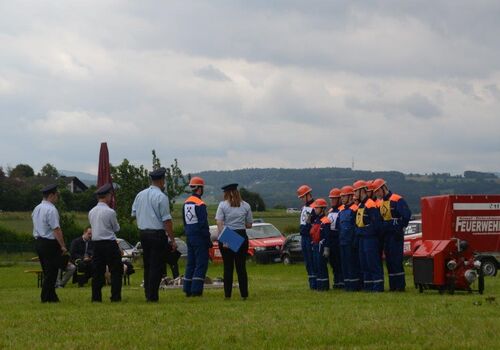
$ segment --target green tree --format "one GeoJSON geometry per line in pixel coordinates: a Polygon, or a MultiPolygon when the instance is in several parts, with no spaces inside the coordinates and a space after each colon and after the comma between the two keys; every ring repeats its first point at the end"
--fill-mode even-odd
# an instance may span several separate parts
{"type": "Polygon", "coordinates": [[[4,168],[0,166],[0,179],[4,179],[5,177],[5,173],[3,169],[4,168]]]}
{"type": "Polygon", "coordinates": [[[252,211],[265,211],[266,209],[265,203],[259,193],[249,191],[245,188],[241,188],[240,191],[241,196],[243,200],[247,202],[251,207],[252,211]]]}
{"type": "Polygon", "coordinates": [[[116,210],[118,218],[121,222],[126,222],[131,223],[133,219],[130,214],[132,205],[136,195],[139,192],[149,185],[148,176],[148,171],[143,166],[137,167],[133,165],[125,158],[119,166],[111,166],[111,174],[114,182],[117,186],[117,189],[115,193],[116,203],[116,210]]]}
{"type": "Polygon", "coordinates": [[[9,177],[14,178],[28,177],[32,177],[35,175],[34,171],[32,167],[26,164],[17,164],[9,173],[9,177]]]}
{"type": "MultiPolygon", "coordinates": [[[[186,187],[188,186],[191,176],[189,173],[186,179],[183,175],[181,170],[178,165],[178,160],[174,158],[174,163],[170,165],[170,167],[166,168],[166,173],[165,177],[166,183],[166,190],[169,201],[171,212],[174,208],[173,205],[179,195],[186,193],[186,187]]],[[[153,171],[161,167],[161,163],[160,159],[156,155],[154,148],[152,151],[153,161],[152,159],[153,167],[153,171]]]]}
{"type": "Polygon", "coordinates": [[[59,173],[55,166],[49,163],[46,163],[41,169],[38,175],[41,176],[51,177],[55,178],[59,177],[60,174],[59,173]]]}

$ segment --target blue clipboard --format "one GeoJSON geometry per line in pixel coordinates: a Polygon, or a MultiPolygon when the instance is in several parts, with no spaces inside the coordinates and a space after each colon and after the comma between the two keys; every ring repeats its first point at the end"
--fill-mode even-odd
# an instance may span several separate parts
{"type": "Polygon", "coordinates": [[[236,232],[226,227],[224,227],[224,228],[220,235],[218,239],[220,243],[229,245],[229,249],[230,249],[234,252],[238,252],[245,239],[236,232]]]}

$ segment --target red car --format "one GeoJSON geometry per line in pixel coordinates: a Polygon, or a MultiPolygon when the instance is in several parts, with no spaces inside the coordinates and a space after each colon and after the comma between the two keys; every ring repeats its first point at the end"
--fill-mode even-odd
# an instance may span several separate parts
{"type": "Polygon", "coordinates": [[[413,254],[418,248],[422,243],[422,220],[411,220],[405,230],[404,235],[404,246],[403,250],[405,258],[411,258],[413,254]]]}
{"type": "MultiPolygon", "coordinates": [[[[246,230],[249,240],[248,256],[254,258],[257,263],[262,263],[281,262],[281,250],[286,238],[281,233],[275,226],[269,223],[254,223],[252,228],[246,230]]],[[[217,237],[217,226],[215,225],[210,226],[211,235],[213,242],[213,246],[209,251],[210,259],[214,262],[222,262],[222,257],[218,246],[217,237]]]]}

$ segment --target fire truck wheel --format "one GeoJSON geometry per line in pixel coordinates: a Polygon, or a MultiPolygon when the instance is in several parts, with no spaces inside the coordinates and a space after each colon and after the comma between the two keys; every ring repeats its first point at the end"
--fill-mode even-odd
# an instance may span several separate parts
{"type": "Polygon", "coordinates": [[[495,261],[491,259],[484,259],[480,262],[482,262],[482,268],[484,276],[496,276],[497,272],[497,265],[495,261]]]}

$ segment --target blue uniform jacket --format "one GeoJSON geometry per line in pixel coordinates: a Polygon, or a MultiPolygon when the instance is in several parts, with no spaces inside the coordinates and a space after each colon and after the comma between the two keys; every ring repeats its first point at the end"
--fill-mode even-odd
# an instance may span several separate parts
{"type": "Polygon", "coordinates": [[[363,238],[366,237],[376,237],[381,235],[382,231],[382,220],[379,209],[376,204],[372,199],[367,198],[359,204],[355,219],[356,229],[355,231],[357,235],[363,238]]]}
{"type": "Polygon", "coordinates": [[[355,224],[357,205],[353,204],[348,207],[342,206],[341,205],[337,220],[337,225],[339,233],[339,237],[340,245],[352,245],[355,239],[355,224]]]}
{"type": "Polygon", "coordinates": [[[404,229],[408,224],[411,218],[411,212],[405,200],[400,196],[391,192],[389,192],[384,198],[380,205],[380,212],[382,217],[383,223],[383,231],[386,233],[394,233],[403,234],[404,229]]]}
{"type": "Polygon", "coordinates": [[[207,208],[205,204],[198,195],[193,195],[187,198],[183,206],[183,219],[186,236],[189,243],[194,244],[199,244],[203,243],[210,244],[210,236],[208,220],[207,208]]]}
{"type": "Polygon", "coordinates": [[[304,205],[301,212],[300,223],[300,232],[301,236],[311,237],[310,236],[310,230],[313,222],[314,222],[316,215],[314,211],[311,207],[311,204],[315,201],[311,199],[311,200],[307,202],[305,206],[304,205]]]}

